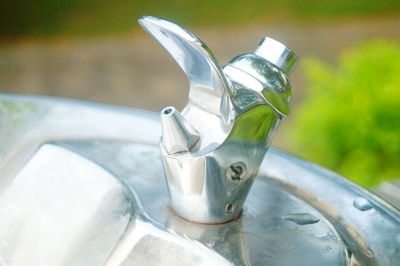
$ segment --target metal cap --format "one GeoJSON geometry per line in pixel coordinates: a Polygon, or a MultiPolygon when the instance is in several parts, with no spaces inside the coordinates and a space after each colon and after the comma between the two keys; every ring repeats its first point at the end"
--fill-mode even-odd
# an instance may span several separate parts
{"type": "Polygon", "coordinates": [[[294,67],[297,62],[297,57],[294,52],[287,47],[281,43],[269,37],[264,37],[256,49],[254,53],[255,54],[267,60],[279,68],[283,71],[288,75],[290,74],[294,67]]]}

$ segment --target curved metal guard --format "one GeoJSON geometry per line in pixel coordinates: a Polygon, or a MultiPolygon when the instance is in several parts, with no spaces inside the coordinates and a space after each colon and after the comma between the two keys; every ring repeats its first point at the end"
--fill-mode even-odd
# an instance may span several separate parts
{"type": "Polygon", "coordinates": [[[174,107],[167,107],[161,111],[162,129],[162,138],[160,144],[161,154],[173,209],[180,215],[188,220],[201,223],[221,223],[229,221],[240,215],[242,207],[270,143],[274,131],[281,119],[288,115],[289,111],[288,103],[291,96],[291,89],[287,76],[292,70],[298,60],[292,51],[280,43],[270,38],[264,38],[253,54],[247,54],[236,57],[222,69],[207,46],[195,36],[177,25],[155,17],[143,17],[138,21],[175,59],[186,74],[190,83],[189,102],[180,114],[174,107]]]}

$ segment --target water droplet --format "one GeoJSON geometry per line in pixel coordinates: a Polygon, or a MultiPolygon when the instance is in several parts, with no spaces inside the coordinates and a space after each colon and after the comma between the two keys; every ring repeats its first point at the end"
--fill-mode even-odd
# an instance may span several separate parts
{"type": "Polygon", "coordinates": [[[293,214],[288,214],[281,217],[286,220],[291,221],[297,224],[302,225],[312,224],[316,223],[320,221],[320,219],[308,213],[291,213],[293,214]]]}
{"type": "Polygon", "coordinates": [[[374,208],[373,207],[372,203],[368,200],[364,198],[360,197],[357,197],[353,202],[354,207],[362,211],[366,211],[372,209],[370,208],[374,208]]]}

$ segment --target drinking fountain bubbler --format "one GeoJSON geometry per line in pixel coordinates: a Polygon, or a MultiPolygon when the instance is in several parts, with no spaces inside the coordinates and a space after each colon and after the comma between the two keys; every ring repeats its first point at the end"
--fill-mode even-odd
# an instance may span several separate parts
{"type": "Polygon", "coordinates": [[[173,210],[187,220],[200,223],[223,223],[234,219],[240,215],[242,207],[270,143],[273,134],[280,121],[289,114],[288,104],[291,97],[291,88],[288,78],[297,61],[296,55],[284,45],[266,36],[257,47],[254,53],[237,56],[224,67],[220,67],[210,50],[200,39],[174,23],[158,18],[146,16],[138,20],[144,29],[150,34],[169,52],[186,74],[190,83],[189,101],[180,114],[172,105],[161,110],[162,134],[160,145],[161,155],[173,210]]]}
{"type": "MultiPolygon", "coordinates": [[[[273,131],[289,111],[287,106],[291,93],[287,77],[297,60],[291,51],[276,41],[265,37],[254,53],[237,57],[221,69],[205,44],[175,24],[157,18],[145,17],[139,21],[170,52],[186,73],[190,81],[189,102],[180,114],[174,107],[167,107],[161,112],[162,138],[160,142],[160,114],[140,110],[51,97],[0,93],[0,155],[0,263],[11,266],[40,265],[154,265],[335,265],[400,265],[400,212],[383,199],[329,170],[271,147],[267,153],[273,131]]],[[[391,201],[399,206],[394,196],[391,201]]]]}

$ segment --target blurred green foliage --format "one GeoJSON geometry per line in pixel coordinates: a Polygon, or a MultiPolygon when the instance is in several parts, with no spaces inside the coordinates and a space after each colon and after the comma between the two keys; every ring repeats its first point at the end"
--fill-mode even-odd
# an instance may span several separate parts
{"type": "Polygon", "coordinates": [[[294,112],[289,137],[292,151],[312,161],[332,169],[364,186],[372,186],[385,179],[400,178],[400,42],[378,40],[361,44],[342,54],[337,64],[331,65],[315,59],[310,59],[302,62],[308,82],[308,87],[305,93],[305,98],[294,112]]]}
{"type": "Polygon", "coordinates": [[[19,36],[57,35],[93,35],[129,31],[136,25],[136,17],[143,15],[154,15],[169,19],[183,25],[198,24],[208,25],[241,23],[252,21],[274,20],[279,22],[294,19],[311,20],[316,19],[348,16],[352,18],[361,15],[383,15],[400,13],[400,0],[392,0],[379,1],[373,0],[350,0],[346,1],[328,0],[271,0],[267,1],[261,0],[211,0],[195,1],[183,0],[153,1],[131,0],[38,0],[3,0],[0,16],[0,36],[6,37],[19,36]]]}

